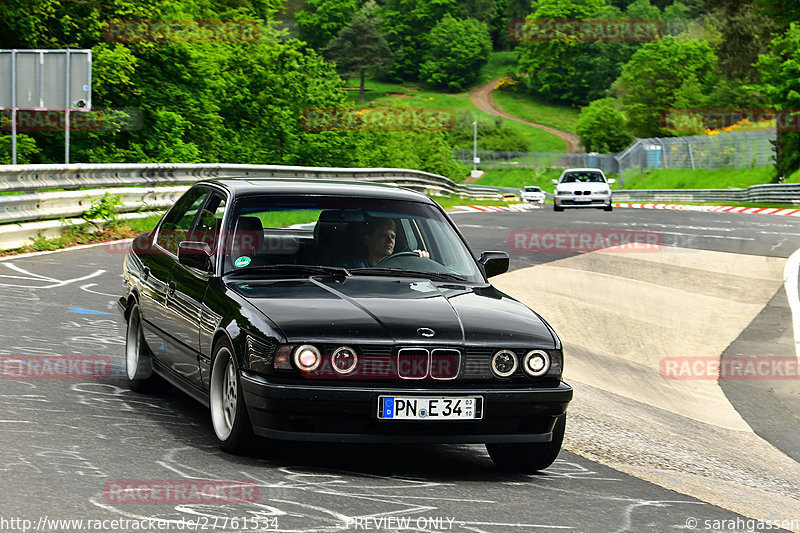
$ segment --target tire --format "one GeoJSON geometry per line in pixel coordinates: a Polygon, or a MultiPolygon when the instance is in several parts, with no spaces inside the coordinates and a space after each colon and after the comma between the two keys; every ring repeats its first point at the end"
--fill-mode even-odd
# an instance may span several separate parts
{"type": "Polygon", "coordinates": [[[555,212],[559,212],[563,211],[564,208],[561,206],[554,204],[554,206],[553,208],[555,212]]]}
{"type": "Polygon", "coordinates": [[[606,206],[603,208],[604,210],[609,212],[613,210],[613,206],[612,204],[608,204],[610,205],[606,206]]]}
{"type": "Polygon", "coordinates": [[[129,389],[138,392],[149,392],[153,390],[156,378],[153,376],[151,354],[145,340],[141,324],[141,318],[138,303],[134,303],[128,315],[126,337],[126,371],[129,389]]]}
{"type": "Polygon", "coordinates": [[[238,365],[232,349],[227,342],[220,342],[215,351],[210,379],[209,398],[212,425],[219,447],[228,453],[239,454],[246,452],[253,439],[252,428],[244,401],[241,384],[238,365]]]}
{"type": "Polygon", "coordinates": [[[554,462],[560,451],[565,431],[566,421],[566,414],[558,417],[553,430],[553,437],[550,442],[534,443],[513,443],[507,444],[487,443],[486,448],[492,460],[498,469],[509,472],[528,473],[546,469],[554,462]]]}

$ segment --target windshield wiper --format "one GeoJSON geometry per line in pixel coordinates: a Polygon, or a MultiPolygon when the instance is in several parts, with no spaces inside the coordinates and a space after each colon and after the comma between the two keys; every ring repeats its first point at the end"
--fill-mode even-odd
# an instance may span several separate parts
{"type": "Polygon", "coordinates": [[[257,266],[234,271],[227,273],[231,275],[266,273],[295,273],[309,275],[331,275],[343,277],[351,275],[347,269],[340,267],[309,265],[285,264],[276,264],[274,265],[257,266]]]}
{"type": "Polygon", "coordinates": [[[465,277],[455,274],[440,272],[434,272],[393,268],[357,268],[349,270],[351,274],[372,275],[390,275],[408,277],[421,277],[431,279],[448,281],[452,280],[461,281],[466,281],[465,277]]]}

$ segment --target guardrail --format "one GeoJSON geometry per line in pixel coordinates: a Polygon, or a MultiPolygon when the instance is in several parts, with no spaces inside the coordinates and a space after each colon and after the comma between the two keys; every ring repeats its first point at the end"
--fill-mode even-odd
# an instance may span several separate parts
{"type": "Polygon", "coordinates": [[[78,223],[84,220],[70,220],[70,217],[79,217],[89,210],[93,201],[103,197],[106,192],[120,195],[123,205],[118,208],[119,213],[151,212],[166,209],[192,184],[202,179],[224,177],[328,179],[385,183],[429,194],[449,196],[453,195],[477,199],[499,199],[500,195],[495,189],[459,184],[443,176],[415,170],[386,168],[368,169],[230,164],[84,164],[62,165],[22,165],[0,166],[0,192],[23,194],[0,194],[0,249],[9,249],[26,245],[31,237],[41,234],[48,237],[58,235],[65,226],[62,221],[78,223]]]}
{"type": "Polygon", "coordinates": [[[615,202],[638,202],[642,201],[653,202],[688,203],[735,203],[750,202],[773,203],[800,205],[800,183],[796,184],[765,184],[751,186],[745,189],[674,189],[652,190],[624,190],[614,191],[613,198],[615,202]]]}

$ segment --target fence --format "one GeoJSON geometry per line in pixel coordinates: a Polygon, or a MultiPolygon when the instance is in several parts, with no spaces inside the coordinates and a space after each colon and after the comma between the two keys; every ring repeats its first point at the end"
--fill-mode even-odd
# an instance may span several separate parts
{"type": "Polygon", "coordinates": [[[774,130],[760,130],[758,131],[730,132],[713,135],[640,139],[616,156],[621,173],[637,167],[642,171],[646,169],[696,169],[749,168],[770,166],[774,161],[775,150],[773,142],[777,136],[774,130]]]}
{"type": "MultiPolygon", "coordinates": [[[[614,154],[576,153],[522,152],[498,151],[477,151],[480,162],[477,168],[484,170],[515,168],[539,168],[543,167],[560,168],[578,168],[582,167],[599,168],[605,172],[618,173],[618,164],[614,154]]],[[[454,154],[455,159],[463,164],[471,166],[473,159],[473,150],[455,149],[454,154]]]]}
{"type": "Polygon", "coordinates": [[[68,218],[82,216],[91,206],[93,201],[103,197],[106,192],[120,195],[123,204],[118,210],[123,213],[148,212],[162,210],[172,205],[190,184],[205,178],[222,177],[266,177],[279,178],[355,180],[390,184],[432,194],[470,198],[499,199],[499,193],[495,189],[459,184],[442,176],[414,170],[381,168],[377,169],[305,167],[261,165],[212,164],[78,164],[74,165],[30,165],[0,166],[0,192],[22,194],[0,194],[0,250],[23,246],[35,235],[56,236],[64,228],[63,219],[73,223],[82,221],[68,218]]]}
{"type": "MultiPolygon", "coordinates": [[[[621,175],[632,169],[638,169],[642,172],[646,169],[706,169],[763,167],[773,164],[775,152],[773,141],[777,138],[774,129],[742,132],[728,132],[715,135],[638,139],[623,151],[615,154],[478,151],[479,168],[483,170],[502,168],[537,168],[541,167],[562,168],[584,167],[599,168],[605,172],[621,175]]],[[[454,151],[455,159],[467,165],[472,165],[473,151],[460,149],[454,151]]]]}

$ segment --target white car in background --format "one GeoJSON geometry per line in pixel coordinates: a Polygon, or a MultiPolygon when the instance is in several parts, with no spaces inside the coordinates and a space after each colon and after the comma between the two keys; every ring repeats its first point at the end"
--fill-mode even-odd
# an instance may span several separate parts
{"type": "Polygon", "coordinates": [[[601,208],[607,211],[612,211],[612,193],[609,185],[615,183],[615,179],[607,179],[601,169],[591,168],[573,168],[564,170],[560,178],[551,182],[556,185],[554,193],[554,211],[562,211],[566,207],[586,207],[601,208]]]}
{"type": "Polygon", "coordinates": [[[521,199],[528,203],[538,203],[540,206],[544,204],[545,200],[545,194],[540,187],[536,186],[525,186],[521,193],[521,199]]]}

